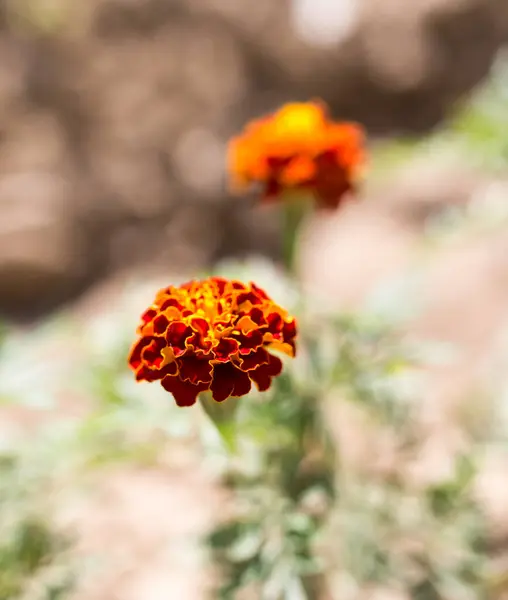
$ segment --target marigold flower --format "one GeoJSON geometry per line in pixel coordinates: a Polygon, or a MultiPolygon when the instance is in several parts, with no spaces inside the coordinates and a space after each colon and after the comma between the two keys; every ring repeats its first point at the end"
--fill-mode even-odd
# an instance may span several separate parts
{"type": "Polygon", "coordinates": [[[290,356],[295,356],[296,322],[286,311],[272,301],[265,292],[253,283],[246,285],[238,281],[214,277],[201,281],[192,281],[178,287],[170,286],[159,291],[153,303],[143,314],[137,332],[140,336],[130,351],[129,365],[135,371],[137,381],[160,381],[163,387],[173,395],[178,406],[192,406],[201,392],[209,391],[218,403],[232,396],[242,396],[249,393],[253,381],[261,392],[270,388],[272,378],[280,374],[283,362],[269,351],[280,351],[290,356]]]}
{"type": "Polygon", "coordinates": [[[241,191],[255,182],[263,185],[265,201],[276,198],[284,191],[306,189],[313,192],[320,206],[334,208],[338,206],[346,192],[354,191],[359,172],[364,162],[364,130],[356,123],[342,122],[335,123],[329,119],[325,105],[319,102],[287,104],[272,115],[251,122],[241,134],[230,141],[228,159],[228,165],[233,191],[241,191]]]}

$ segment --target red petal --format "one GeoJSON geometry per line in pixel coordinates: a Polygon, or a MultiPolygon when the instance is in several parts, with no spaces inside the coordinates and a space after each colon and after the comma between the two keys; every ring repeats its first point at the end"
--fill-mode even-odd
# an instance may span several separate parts
{"type": "Polygon", "coordinates": [[[259,296],[263,299],[267,300],[268,298],[267,294],[259,287],[254,283],[252,282],[251,281],[250,285],[253,291],[259,296]]]}
{"type": "Polygon", "coordinates": [[[151,370],[146,367],[142,365],[143,366],[140,366],[135,375],[136,381],[149,381],[149,382],[154,380],[154,377],[151,370]]]}
{"type": "Polygon", "coordinates": [[[197,349],[201,350],[200,354],[208,354],[208,353],[212,346],[211,340],[207,338],[209,331],[209,323],[205,319],[199,318],[194,318],[191,322],[191,326],[194,332],[192,336],[185,341],[186,347],[191,347],[197,350],[197,349]]]}
{"type": "Polygon", "coordinates": [[[297,331],[296,326],[296,322],[297,321],[293,320],[289,322],[285,322],[282,330],[283,336],[284,341],[288,342],[294,339],[296,336],[297,331]]]}
{"type": "Polygon", "coordinates": [[[182,381],[188,381],[192,384],[204,383],[209,384],[212,379],[212,366],[210,362],[211,356],[203,357],[188,355],[178,360],[179,366],[179,376],[182,381]]]}
{"type": "Polygon", "coordinates": [[[276,200],[282,192],[283,188],[278,179],[276,178],[269,178],[264,187],[263,194],[263,201],[269,201],[276,200]]]}
{"type": "Polygon", "coordinates": [[[253,371],[249,371],[249,376],[256,385],[260,392],[265,391],[270,387],[272,378],[280,374],[282,370],[282,363],[280,359],[268,353],[269,361],[267,364],[262,365],[253,371]]]}
{"type": "Polygon", "coordinates": [[[181,356],[186,350],[186,341],[193,333],[192,329],[184,324],[183,322],[178,321],[170,323],[166,333],[166,340],[168,344],[173,350],[175,356],[181,356]]]}
{"type": "Polygon", "coordinates": [[[209,324],[205,319],[198,317],[191,319],[190,326],[197,332],[203,336],[207,335],[209,331],[209,324]]]}
{"type": "Polygon", "coordinates": [[[214,349],[215,356],[216,360],[223,362],[228,361],[231,355],[238,352],[239,346],[239,342],[235,339],[223,337],[219,342],[219,343],[214,349]]]}
{"type": "Polygon", "coordinates": [[[136,380],[139,381],[143,380],[151,382],[161,379],[167,375],[175,375],[178,370],[176,363],[173,362],[166,365],[160,369],[151,369],[145,366],[141,366],[136,373],[136,380]]]}
{"type": "Polygon", "coordinates": [[[214,366],[213,379],[211,386],[211,390],[215,401],[221,402],[232,396],[242,396],[248,394],[251,388],[251,382],[247,374],[229,363],[219,364],[214,366]]]}
{"type": "Polygon", "coordinates": [[[162,335],[166,330],[169,324],[169,322],[166,316],[164,315],[159,315],[153,320],[153,324],[154,332],[157,334],[162,335]]]}
{"type": "Polygon", "coordinates": [[[244,303],[248,301],[250,301],[253,305],[262,303],[261,302],[261,300],[254,292],[250,291],[246,291],[248,292],[243,292],[238,295],[237,298],[237,305],[240,306],[244,303]]]}
{"type": "Polygon", "coordinates": [[[314,182],[312,182],[316,195],[323,205],[327,207],[334,208],[338,206],[345,193],[351,190],[352,186],[347,173],[343,165],[338,160],[335,151],[330,151],[319,155],[316,159],[317,174],[314,182]]]}
{"type": "Polygon", "coordinates": [[[171,393],[174,397],[176,404],[181,407],[187,407],[195,404],[197,397],[200,393],[209,389],[209,384],[203,384],[194,385],[189,382],[184,382],[180,380],[178,376],[167,376],[160,382],[164,389],[171,393]]]}
{"type": "Polygon", "coordinates": [[[178,301],[174,298],[170,297],[163,302],[160,308],[161,312],[165,310],[170,307],[174,307],[179,309],[183,309],[183,305],[178,301]]]}
{"type": "Polygon", "coordinates": [[[263,340],[263,336],[261,332],[257,330],[254,330],[246,334],[237,334],[233,337],[240,343],[240,354],[249,354],[252,350],[261,346],[263,340]]]}
{"type": "Polygon", "coordinates": [[[131,367],[136,370],[140,366],[142,361],[141,356],[143,349],[149,345],[152,341],[154,339],[152,335],[149,337],[143,337],[138,340],[131,349],[128,361],[131,367]]]}
{"type": "Polygon", "coordinates": [[[275,173],[281,173],[287,165],[288,166],[294,159],[293,155],[288,157],[267,157],[266,161],[269,168],[275,173]]]}
{"type": "Polygon", "coordinates": [[[149,308],[143,314],[141,318],[142,320],[143,325],[145,325],[153,320],[157,314],[157,312],[155,309],[149,308]]]}
{"type": "Polygon", "coordinates": [[[146,363],[147,366],[151,368],[156,367],[156,368],[160,367],[164,359],[161,353],[161,349],[165,347],[165,341],[161,338],[153,338],[147,346],[141,351],[141,355],[142,361],[146,363]]]}
{"type": "Polygon", "coordinates": [[[264,314],[262,310],[258,308],[253,308],[249,313],[248,315],[252,320],[254,322],[258,325],[264,325],[266,324],[266,320],[264,314]]]}
{"type": "Polygon", "coordinates": [[[241,366],[243,370],[248,371],[255,369],[264,364],[269,363],[270,355],[265,349],[261,347],[247,355],[242,356],[241,361],[241,366]]]}
{"type": "Polygon", "coordinates": [[[186,348],[191,349],[192,352],[197,355],[202,356],[209,354],[212,344],[211,340],[203,338],[199,333],[196,333],[190,337],[186,341],[186,348]]]}
{"type": "Polygon", "coordinates": [[[228,283],[226,279],[219,277],[212,277],[211,280],[217,287],[220,296],[223,294],[227,284],[228,283]]]}
{"type": "Polygon", "coordinates": [[[279,313],[270,313],[267,317],[268,329],[272,334],[278,333],[282,330],[283,326],[283,319],[279,313]]]}

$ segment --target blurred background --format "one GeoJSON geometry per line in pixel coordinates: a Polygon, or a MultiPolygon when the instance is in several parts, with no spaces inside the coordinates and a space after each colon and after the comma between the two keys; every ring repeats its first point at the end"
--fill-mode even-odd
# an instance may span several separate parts
{"type": "MultiPolygon", "coordinates": [[[[179,600],[210,598],[401,600],[508,598],[505,558],[508,554],[508,478],[504,420],[508,398],[508,60],[508,2],[501,0],[26,0],[0,1],[0,599],[179,600]],[[222,480],[226,458],[197,411],[177,411],[159,386],[135,386],[125,360],[140,314],[161,286],[212,270],[258,281],[280,302],[291,307],[296,291],[280,269],[281,235],[279,208],[227,195],[225,164],[226,142],[250,120],[289,102],[323,98],[335,119],[362,122],[369,135],[369,168],[359,199],[330,217],[311,216],[302,231],[298,262],[298,283],[319,310],[352,315],[354,343],[362,341],[363,314],[376,314],[383,326],[377,342],[390,350],[394,333],[424,356],[416,386],[419,438],[417,457],[405,471],[410,492],[423,497],[430,485],[451,473],[458,454],[474,465],[475,536],[470,537],[469,506],[445,537],[450,515],[439,514],[434,537],[425,541],[427,556],[439,555],[443,536],[454,548],[444,556],[467,554],[496,566],[487,587],[472,586],[481,567],[421,566],[425,586],[406,563],[392,563],[378,552],[404,526],[385,519],[380,530],[370,504],[358,518],[355,500],[339,508],[343,518],[360,521],[351,534],[356,559],[322,570],[338,572],[336,587],[303,592],[283,584],[284,592],[250,590],[251,595],[217,595],[213,583],[221,577],[202,538],[233,510],[236,500],[222,480]],[[358,543],[354,534],[372,518],[369,547],[358,543]],[[371,551],[373,568],[364,567],[371,551]]],[[[325,412],[347,464],[364,466],[372,461],[390,481],[396,459],[384,431],[376,447],[370,430],[351,407],[334,402],[325,412]]],[[[384,376],[353,349],[353,365],[370,377],[368,385],[346,373],[340,385],[362,398],[366,384],[373,399],[384,376]]],[[[414,416],[401,424],[389,416],[394,438],[413,435],[414,416]]],[[[385,501],[394,514],[401,505],[396,496],[385,501]]],[[[415,537],[431,526],[416,518],[415,537]]],[[[405,542],[394,554],[414,555],[405,542]]]]}

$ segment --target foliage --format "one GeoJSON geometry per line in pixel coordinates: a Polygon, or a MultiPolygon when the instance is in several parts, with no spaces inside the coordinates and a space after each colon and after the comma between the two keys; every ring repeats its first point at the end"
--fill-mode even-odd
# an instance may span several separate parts
{"type": "Polygon", "coordinates": [[[47,479],[32,461],[34,457],[31,452],[3,452],[0,456],[0,528],[2,535],[0,542],[0,599],[5,600],[55,600],[66,597],[73,584],[74,572],[68,554],[71,541],[67,535],[55,528],[50,519],[51,511],[44,498],[49,489],[47,479]]]}
{"type": "Polygon", "coordinates": [[[237,598],[242,591],[250,590],[253,598],[280,600],[335,598],[356,599],[365,585],[375,584],[392,585],[416,599],[480,598],[486,585],[483,576],[486,562],[483,517],[471,494],[471,486],[477,472],[474,446],[465,456],[457,457],[456,470],[447,478],[415,490],[404,474],[404,467],[417,456],[422,442],[417,425],[417,397],[407,393],[408,387],[415,393],[417,380],[408,386],[408,376],[416,359],[414,349],[403,343],[388,320],[360,314],[336,318],[325,316],[304,320],[302,360],[278,379],[268,395],[244,406],[240,425],[245,452],[227,480],[237,498],[237,512],[209,536],[213,557],[223,565],[226,583],[217,594],[223,600],[237,598]],[[341,418],[341,412],[334,410],[334,403],[349,404],[374,425],[374,435],[390,432],[396,446],[396,464],[386,473],[350,466],[342,458],[345,449],[339,436],[332,436],[329,418],[341,418]]]}

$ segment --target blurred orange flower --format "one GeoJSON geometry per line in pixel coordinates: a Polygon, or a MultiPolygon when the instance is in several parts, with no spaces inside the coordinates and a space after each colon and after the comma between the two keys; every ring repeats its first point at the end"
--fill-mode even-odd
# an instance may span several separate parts
{"type": "Polygon", "coordinates": [[[335,123],[328,118],[326,106],[319,102],[287,104],[272,115],[251,122],[242,134],[229,141],[228,165],[233,191],[241,191],[255,182],[262,184],[265,200],[276,198],[284,191],[303,189],[313,192],[320,206],[334,208],[338,206],[346,192],[353,191],[365,159],[363,129],[355,123],[341,122],[335,123]]]}
{"type": "Polygon", "coordinates": [[[282,369],[282,361],[268,351],[277,350],[291,356],[295,355],[296,322],[286,311],[273,302],[254,282],[247,285],[240,282],[214,277],[202,281],[192,281],[177,287],[170,286],[158,292],[154,302],[143,314],[137,332],[140,336],[130,351],[129,365],[135,371],[137,380],[153,381],[160,380],[163,387],[173,395],[178,406],[192,406],[201,392],[209,391],[218,403],[232,396],[242,396],[249,393],[253,381],[261,392],[269,388],[273,377],[279,375],[282,369]]]}

